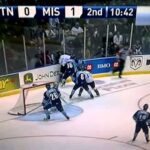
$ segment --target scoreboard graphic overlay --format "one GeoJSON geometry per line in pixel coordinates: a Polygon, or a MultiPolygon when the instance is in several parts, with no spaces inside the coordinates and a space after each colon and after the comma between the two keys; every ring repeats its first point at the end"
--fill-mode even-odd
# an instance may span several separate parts
{"type": "Polygon", "coordinates": [[[150,6],[0,6],[0,18],[43,18],[41,19],[48,18],[95,18],[135,18],[136,25],[150,25],[150,6]]]}

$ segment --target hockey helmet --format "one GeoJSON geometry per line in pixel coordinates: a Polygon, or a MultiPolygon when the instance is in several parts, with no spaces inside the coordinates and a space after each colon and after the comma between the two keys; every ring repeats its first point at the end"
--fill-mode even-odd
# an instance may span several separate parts
{"type": "Polygon", "coordinates": [[[143,110],[147,110],[149,106],[148,104],[144,104],[143,106],[143,110]]]}
{"type": "Polygon", "coordinates": [[[45,86],[48,91],[51,87],[49,83],[48,82],[45,86]]]}

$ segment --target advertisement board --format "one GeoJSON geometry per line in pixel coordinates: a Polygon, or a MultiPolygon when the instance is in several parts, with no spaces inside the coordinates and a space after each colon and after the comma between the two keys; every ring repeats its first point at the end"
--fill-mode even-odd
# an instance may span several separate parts
{"type": "Polygon", "coordinates": [[[116,61],[116,58],[114,57],[108,57],[110,58],[105,58],[91,59],[85,60],[84,63],[86,67],[87,70],[94,74],[103,73],[107,73],[113,70],[111,69],[113,68],[116,61]]]}
{"type": "MultiPolygon", "coordinates": [[[[110,58],[105,58],[91,59],[85,60],[84,63],[86,67],[87,70],[94,74],[108,73],[112,71],[113,67],[117,67],[118,66],[117,59],[116,57],[108,57],[110,58]]],[[[132,73],[141,72],[149,72],[150,70],[150,55],[131,55],[133,56],[128,56],[126,60],[124,71],[125,72],[134,72],[132,73]]]]}
{"type": "Polygon", "coordinates": [[[150,71],[150,55],[135,55],[133,56],[128,56],[126,60],[125,69],[126,72],[131,72],[146,71],[150,71]]]}
{"type": "Polygon", "coordinates": [[[19,73],[20,85],[21,86],[27,84],[38,82],[44,82],[42,81],[49,82],[54,82],[59,80],[60,70],[60,65],[51,65],[53,66],[49,66],[41,68],[30,70],[22,72],[19,73]]]}
{"type": "Polygon", "coordinates": [[[18,74],[14,74],[12,75],[8,75],[0,77],[0,93],[1,93],[13,90],[20,88],[19,79],[19,75],[18,74]]]}

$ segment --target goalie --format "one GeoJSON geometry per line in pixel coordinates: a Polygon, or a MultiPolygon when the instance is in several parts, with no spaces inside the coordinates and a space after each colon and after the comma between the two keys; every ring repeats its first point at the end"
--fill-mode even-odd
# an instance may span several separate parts
{"type": "Polygon", "coordinates": [[[44,92],[44,96],[42,104],[43,106],[44,112],[46,116],[47,117],[43,119],[45,120],[49,120],[50,118],[50,114],[49,109],[53,107],[56,107],[58,111],[59,111],[64,115],[67,120],[71,119],[67,116],[67,115],[62,106],[60,98],[61,95],[58,89],[58,88],[53,87],[52,88],[50,84],[46,84],[46,88],[47,90],[48,91],[44,92]]]}

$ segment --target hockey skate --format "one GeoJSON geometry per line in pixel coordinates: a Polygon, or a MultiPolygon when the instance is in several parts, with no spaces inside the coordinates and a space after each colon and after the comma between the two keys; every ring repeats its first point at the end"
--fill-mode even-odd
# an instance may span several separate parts
{"type": "Polygon", "coordinates": [[[91,93],[90,97],[93,99],[94,99],[94,97],[91,93]]]}
{"type": "Polygon", "coordinates": [[[135,138],[133,138],[132,141],[133,143],[135,140],[135,138]]]}
{"type": "Polygon", "coordinates": [[[46,121],[50,120],[50,116],[48,116],[43,119],[45,121],[46,121]]]}
{"type": "Polygon", "coordinates": [[[81,97],[81,93],[80,94],[79,92],[78,97],[81,97]]]}
{"type": "Polygon", "coordinates": [[[71,120],[70,119],[67,115],[66,118],[67,120],[71,120]]]}
{"type": "Polygon", "coordinates": [[[72,95],[70,95],[69,97],[71,100],[72,96],[72,95]]]}
{"type": "Polygon", "coordinates": [[[97,96],[100,96],[100,94],[98,90],[96,88],[95,92],[97,96]]]}
{"type": "Polygon", "coordinates": [[[118,78],[122,78],[121,74],[120,76],[119,74],[118,78]]]}

